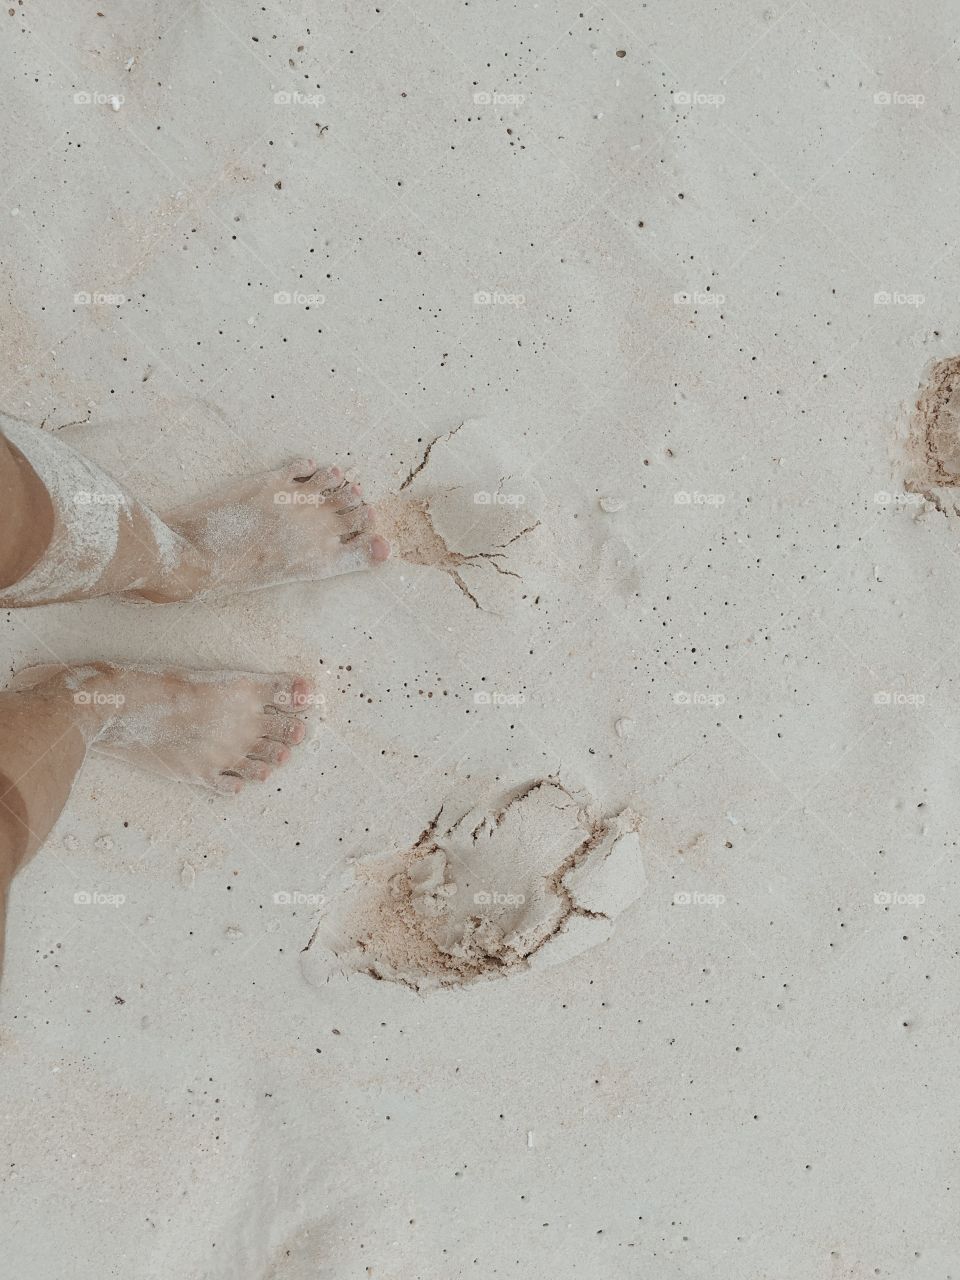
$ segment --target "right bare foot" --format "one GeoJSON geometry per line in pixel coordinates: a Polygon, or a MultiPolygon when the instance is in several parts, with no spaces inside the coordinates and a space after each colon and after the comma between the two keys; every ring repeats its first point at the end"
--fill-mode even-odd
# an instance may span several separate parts
{"type": "Polygon", "coordinates": [[[272,472],[248,477],[222,491],[167,514],[163,520],[179,537],[171,553],[176,563],[131,594],[158,603],[188,599],[211,593],[240,592],[297,581],[313,581],[372,567],[390,557],[390,545],[374,531],[375,510],[364,502],[360,484],[348,481],[339,467],[321,468],[309,457],[272,472]]]}
{"type": "Polygon", "coordinates": [[[315,701],[311,682],[299,676],[194,670],[121,667],[99,662],[74,667],[49,665],[27,668],[16,676],[9,689],[22,695],[71,701],[78,724],[91,749],[120,758],[150,771],[229,793],[238,793],[247,781],[263,781],[290,757],[290,748],[303,741],[306,726],[296,713],[308,709],[315,701]]]}

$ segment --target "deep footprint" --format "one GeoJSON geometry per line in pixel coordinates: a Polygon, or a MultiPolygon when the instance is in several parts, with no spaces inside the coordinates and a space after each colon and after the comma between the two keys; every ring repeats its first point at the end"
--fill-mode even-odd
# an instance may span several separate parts
{"type": "Polygon", "coordinates": [[[911,461],[916,472],[906,487],[916,490],[929,486],[960,486],[960,355],[932,363],[926,370],[911,417],[907,445],[911,461]]]}
{"type": "Polygon", "coordinates": [[[516,793],[493,812],[471,809],[450,823],[441,808],[411,849],[365,859],[347,868],[330,891],[323,915],[301,955],[302,970],[309,983],[319,985],[338,974],[362,973],[423,991],[454,986],[563,962],[610,937],[616,917],[641,895],[645,882],[636,815],[627,809],[612,818],[595,818],[555,779],[540,779],[516,793]]]}

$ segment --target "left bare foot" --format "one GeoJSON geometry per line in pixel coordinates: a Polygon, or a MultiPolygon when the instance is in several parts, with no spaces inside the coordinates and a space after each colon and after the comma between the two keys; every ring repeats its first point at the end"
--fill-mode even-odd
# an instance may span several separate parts
{"type": "Polygon", "coordinates": [[[313,459],[302,459],[275,471],[247,478],[216,494],[165,514],[164,521],[188,545],[188,553],[177,556],[178,564],[131,595],[159,603],[213,594],[237,593],[296,581],[313,581],[369,568],[389,558],[390,544],[374,532],[374,509],[364,502],[360,484],[347,481],[339,467],[319,468],[313,459]]]}

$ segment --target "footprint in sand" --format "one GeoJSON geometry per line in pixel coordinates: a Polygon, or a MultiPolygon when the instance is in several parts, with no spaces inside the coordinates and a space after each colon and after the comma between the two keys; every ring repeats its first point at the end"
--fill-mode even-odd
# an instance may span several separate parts
{"type": "Polygon", "coordinates": [[[319,985],[337,975],[359,973],[426,991],[561,963],[609,938],[617,916],[640,896],[645,884],[636,815],[627,809],[609,819],[592,815],[561,783],[550,777],[533,782],[492,810],[472,808],[450,822],[443,806],[411,848],[362,860],[347,867],[329,889],[323,916],[300,956],[303,973],[310,984],[319,985]]]}
{"type": "Polygon", "coordinates": [[[910,420],[906,444],[909,472],[906,488],[921,492],[925,489],[960,485],[960,355],[933,362],[926,367],[910,420]]]}
{"type": "Polygon", "coordinates": [[[518,557],[519,545],[540,525],[544,501],[539,484],[524,474],[520,459],[507,456],[507,447],[497,440],[492,425],[476,419],[466,421],[431,442],[400,484],[396,493],[378,504],[379,519],[398,559],[445,572],[476,609],[496,608],[507,600],[507,589],[523,585],[518,557]]]}

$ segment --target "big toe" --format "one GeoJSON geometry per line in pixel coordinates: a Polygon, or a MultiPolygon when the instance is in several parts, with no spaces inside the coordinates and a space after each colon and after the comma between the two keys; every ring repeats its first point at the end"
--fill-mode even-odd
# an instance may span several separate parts
{"type": "Polygon", "coordinates": [[[378,534],[373,536],[370,540],[369,545],[369,549],[371,560],[375,563],[381,563],[389,558],[391,550],[390,543],[382,536],[378,534]]]}
{"type": "Polygon", "coordinates": [[[315,697],[315,687],[312,681],[295,673],[281,675],[260,684],[260,695],[262,704],[278,711],[289,713],[306,710],[313,705],[315,697]]]}

